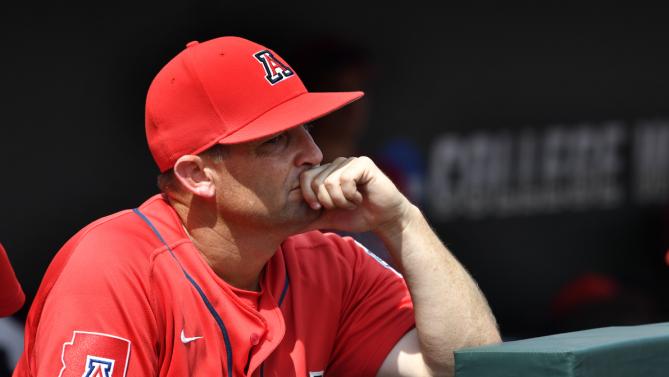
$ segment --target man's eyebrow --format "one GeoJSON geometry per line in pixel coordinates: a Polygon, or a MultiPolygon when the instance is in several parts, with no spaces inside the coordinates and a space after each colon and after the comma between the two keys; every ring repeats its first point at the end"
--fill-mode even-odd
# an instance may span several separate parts
{"type": "Polygon", "coordinates": [[[275,138],[280,135],[286,133],[287,130],[284,130],[264,137],[259,139],[257,139],[254,141],[252,143],[257,146],[261,146],[264,143],[275,138]]]}
{"type": "Polygon", "coordinates": [[[257,140],[260,142],[270,140],[282,134],[286,133],[291,130],[301,127],[303,127],[307,130],[308,130],[314,127],[312,123],[304,123],[297,126],[286,129],[275,133],[264,137],[260,139],[257,140]]]}
{"type": "Polygon", "coordinates": [[[267,136],[259,140],[263,141],[270,140],[282,134],[287,132],[287,130],[283,130],[283,131],[278,132],[267,136]]]}

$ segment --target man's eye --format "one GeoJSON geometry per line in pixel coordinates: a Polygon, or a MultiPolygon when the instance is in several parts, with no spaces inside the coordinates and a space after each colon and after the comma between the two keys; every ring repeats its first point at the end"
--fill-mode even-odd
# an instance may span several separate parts
{"type": "Polygon", "coordinates": [[[267,140],[262,144],[270,145],[277,144],[283,141],[283,140],[286,136],[285,133],[282,133],[278,135],[268,140],[267,140]]]}
{"type": "Polygon", "coordinates": [[[314,128],[314,125],[309,123],[305,124],[304,123],[303,128],[309,133],[311,133],[313,128],[314,128]]]}

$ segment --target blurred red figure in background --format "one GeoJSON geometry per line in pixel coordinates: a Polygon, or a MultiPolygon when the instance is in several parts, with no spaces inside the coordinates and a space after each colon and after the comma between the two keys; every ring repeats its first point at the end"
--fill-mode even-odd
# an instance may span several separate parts
{"type": "Polygon", "coordinates": [[[594,272],[587,272],[566,283],[552,299],[551,310],[554,323],[552,328],[558,332],[567,332],[607,326],[636,325],[654,322],[659,319],[657,309],[652,300],[645,292],[624,284],[619,280],[612,276],[594,272]]]}
{"type": "Polygon", "coordinates": [[[25,296],[13,270],[5,250],[0,243],[0,317],[8,316],[14,313],[21,308],[25,300],[25,296]]]}

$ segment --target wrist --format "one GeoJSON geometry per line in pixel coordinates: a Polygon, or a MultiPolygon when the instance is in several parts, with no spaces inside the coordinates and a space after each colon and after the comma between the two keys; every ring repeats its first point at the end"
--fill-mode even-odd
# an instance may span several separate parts
{"type": "Polygon", "coordinates": [[[419,217],[422,216],[420,211],[417,207],[407,200],[406,200],[402,207],[398,212],[398,215],[383,223],[373,230],[375,234],[381,238],[385,242],[393,242],[401,238],[402,236],[419,217]]]}

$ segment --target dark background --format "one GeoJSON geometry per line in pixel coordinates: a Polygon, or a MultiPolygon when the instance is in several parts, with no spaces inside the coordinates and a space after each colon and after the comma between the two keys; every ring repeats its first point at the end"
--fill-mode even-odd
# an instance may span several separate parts
{"type": "MultiPolygon", "coordinates": [[[[290,59],[302,43],[321,36],[359,45],[374,67],[366,98],[370,107],[370,122],[359,150],[372,155],[397,136],[417,145],[426,164],[432,140],[441,133],[501,129],[620,120],[632,123],[639,119],[669,118],[669,50],[667,46],[669,30],[664,9],[610,3],[575,6],[543,4],[511,7],[500,2],[474,2],[472,6],[456,7],[418,2],[398,2],[396,6],[357,2],[275,2],[264,4],[251,2],[165,1],[84,5],[15,3],[3,6],[0,23],[3,124],[0,133],[0,158],[2,162],[0,234],[29,300],[16,317],[23,320],[42,275],[55,252],[74,232],[100,216],[136,206],[156,191],[155,182],[157,171],[146,146],[143,124],[144,95],[156,72],[188,42],[226,35],[242,36],[272,48],[296,68],[300,64],[290,59]]],[[[473,219],[458,217],[432,224],[477,281],[488,298],[506,338],[537,336],[570,328],[555,321],[550,304],[562,286],[584,273],[595,272],[608,276],[631,293],[608,307],[593,309],[595,320],[571,327],[669,320],[667,301],[669,274],[663,255],[669,247],[665,214],[668,200],[643,205],[627,199],[613,208],[473,219]],[[624,321],[610,314],[628,310],[624,321]]],[[[624,186],[631,177],[622,176],[624,186]]]]}

